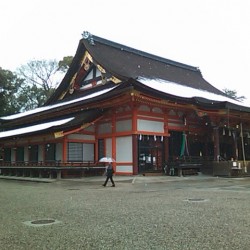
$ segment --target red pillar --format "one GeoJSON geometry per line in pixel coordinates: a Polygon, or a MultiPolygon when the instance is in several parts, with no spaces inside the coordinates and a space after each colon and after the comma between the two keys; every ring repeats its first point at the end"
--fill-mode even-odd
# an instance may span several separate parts
{"type": "Polygon", "coordinates": [[[131,105],[132,109],[132,147],[133,153],[132,157],[133,163],[133,174],[136,175],[138,174],[138,143],[137,126],[137,105],[135,104],[131,105]]]}
{"type": "Polygon", "coordinates": [[[64,136],[63,141],[63,147],[62,152],[63,150],[62,155],[62,162],[67,162],[67,140],[64,136]]]}
{"type": "Polygon", "coordinates": [[[133,174],[136,175],[138,174],[138,135],[132,135],[132,141],[133,157],[133,174]]]}

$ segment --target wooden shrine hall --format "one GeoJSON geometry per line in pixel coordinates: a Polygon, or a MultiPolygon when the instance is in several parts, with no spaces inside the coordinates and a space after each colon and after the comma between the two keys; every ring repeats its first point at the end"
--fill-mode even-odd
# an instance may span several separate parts
{"type": "Polygon", "coordinates": [[[250,148],[250,108],[240,102],[229,97],[204,79],[199,68],[188,65],[154,55],[92,35],[88,32],[84,32],[81,39],[70,67],[59,86],[54,93],[43,106],[29,111],[0,118],[0,174],[8,176],[21,176],[55,178],[80,177],[101,174],[104,168],[104,164],[98,161],[101,157],[108,156],[114,159],[113,165],[117,175],[134,175],[152,173],[179,175],[195,174],[199,172],[216,176],[245,175],[249,174],[250,148]]]}

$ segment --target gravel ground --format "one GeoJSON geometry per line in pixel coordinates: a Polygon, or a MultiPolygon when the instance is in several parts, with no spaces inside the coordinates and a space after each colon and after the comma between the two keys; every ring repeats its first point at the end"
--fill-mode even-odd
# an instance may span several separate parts
{"type": "Polygon", "coordinates": [[[215,249],[250,250],[250,179],[207,178],[193,177],[145,177],[127,178],[115,177],[116,187],[102,187],[103,177],[80,180],[65,180],[43,183],[0,179],[0,199],[1,203],[0,210],[1,221],[0,226],[0,250],[14,250],[61,249],[69,250],[82,249],[153,249],[162,250],[189,249],[210,250],[215,249]],[[44,222],[45,224],[31,224],[32,221],[44,222]],[[55,223],[46,223],[46,220],[55,220],[55,223]]]}

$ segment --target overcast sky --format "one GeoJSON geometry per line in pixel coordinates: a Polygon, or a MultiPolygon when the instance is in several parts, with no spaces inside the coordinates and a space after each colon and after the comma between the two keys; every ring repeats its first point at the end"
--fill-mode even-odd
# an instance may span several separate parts
{"type": "Polygon", "coordinates": [[[0,67],[14,71],[19,66],[33,59],[55,59],[59,60],[66,56],[75,54],[79,41],[84,30],[101,37],[176,61],[199,67],[205,79],[220,90],[225,89],[236,90],[238,94],[247,97],[246,103],[250,106],[250,73],[250,0],[156,0],[152,1],[132,0],[63,0],[59,1],[53,0],[9,0],[0,2],[0,21],[1,25],[0,46],[0,67]]]}

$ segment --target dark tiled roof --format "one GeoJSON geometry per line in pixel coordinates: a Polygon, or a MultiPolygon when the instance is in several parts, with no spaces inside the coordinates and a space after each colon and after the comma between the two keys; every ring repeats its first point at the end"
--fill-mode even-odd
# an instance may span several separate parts
{"type": "Polygon", "coordinates": [[[105,112],[105,110],[98,109],[95,109],[91,110],[87,110],[80,112],[82,113],[72,114],[70,117],[69,115],[52,119],[45,119],[38,122],[40,123],[34,124],[35,123],[26,124],[26,126],[21,123],[20,123],[18,127],[11,128],[9,127],[4,131],[9,131],[14,129],[23,128],[39,124],[42,126],[43,123],[51,122],[62,119],[68,118],[73,116],[74,118],[70,121],[62,125],[59,125],[47,128],[41,129],[37,131],[33,131],[25,132],[20,134],[18,133],[17,135],[15,134],[3,137],[3,139],[11,137],[16,137],[20,138],[20,137],[34,134],[39,133],[41,134],[51,132],[57,132],[63,130],[65,131],[80,128],[80,126],[89,123],[93,122],[105,112]]]}
{"type": "Polygon", "coordinates": [[[97,63],[116,76],[122,78],[130,78],[137,79],[138,77],[153,78],[157,78],[181,84],[190,87],[205,90],[217,94],[224,95],[224,93],[213,86],[204,79],[199,68],[174,61],[154,55],[138,50],[95,36],[89,35],[93,38],[94,46],[90,43],[88,38],[81,40],[83,45],[89,52],[97,63]]]}
{"type": "Polygon", "coordinates": [[[72,129],[77,128],[85,123],[93,122],[96,119],[102,115],[105,111],[104,111],[100,109],[93,109],[95,110],[82,111],[79,115],[79,113],[75,115],[75,118],[71,121],[63,125],[58,126],[53,130],[63,129],[67,130],[68,129],[72,129]]]}
{"type": "Polygon", "coordinates": [[[156,88],[151,88],[139,82],[141,78],[160,79],[196,89],[200,89],[209,92],[220,95],[226,95],[207,82],[203,77],[199,69],[194,67],[157,56],[141,51],[95,36],[91,36],[82,39],[79,44],[76,54],[68,71],[57,90],[48,101],[45,106],[52,104],[52,108],[43,111],[11,120],[0,119],[2,129],[10,130],[42,123],[71,116],[75,116],[75,119],[63,125],[52,128],[49,131],[56,131],[59,129],[67,130],[77,128],[84,122],[90,122],[99,117],[105,112],[102,107],[94,108],[90,104],[90,110],[87,109],[89,104],[97,103],[114,98],[118,98],[121,94],[134,89],[146,94],[163,99],[184,104],[194,104],[198,107],[210,109],[227,109],[246,112],[250,113],[250,108],[228,102],[212,101],[207,99],[203,96],[198,96],[190,98],[184,98],[182,93],[162,92],[156,88]],[[63,93],[68,90],[70,82],[75,74],[81,68],[81,60],[86,50],[90,53],[95,64],[99,64],[111,74],[123,81],[123,82],[117,85],[111,82],[81,91],[77,91],[63,100],[59,100],[63,93]],[[86,97],[98,91],[102,91],[101,95],[97,95],[90,98],[83,98],[76,102],[71,102],[67,103],[67,101],[78,98],[86,97]],[[63,102],[66,105],[53,105],[63,102]],[[110,91],[102,92],[104,89],[110,89],[110,91]]]}
{"type": "Polygon", "coordinates": [[[86,50],[90,53],[95,63],[99,64],[113,75],[122,80],[135,79],[139,77],[152,78],[157,78],[173,82],[193,88],[202,90],[221,95],[225,95],[224,93],[206,81],[202,76],[201,72],[198,68],[161,57],[145,52],[93,35],[90,35],[80,40],[77,50],[70,68],[56,91],[47,102],[45,105],[56,102],[63,92],[69,87],[69,83],[75,73],[79,70],[81,58],[86,50]]]}

